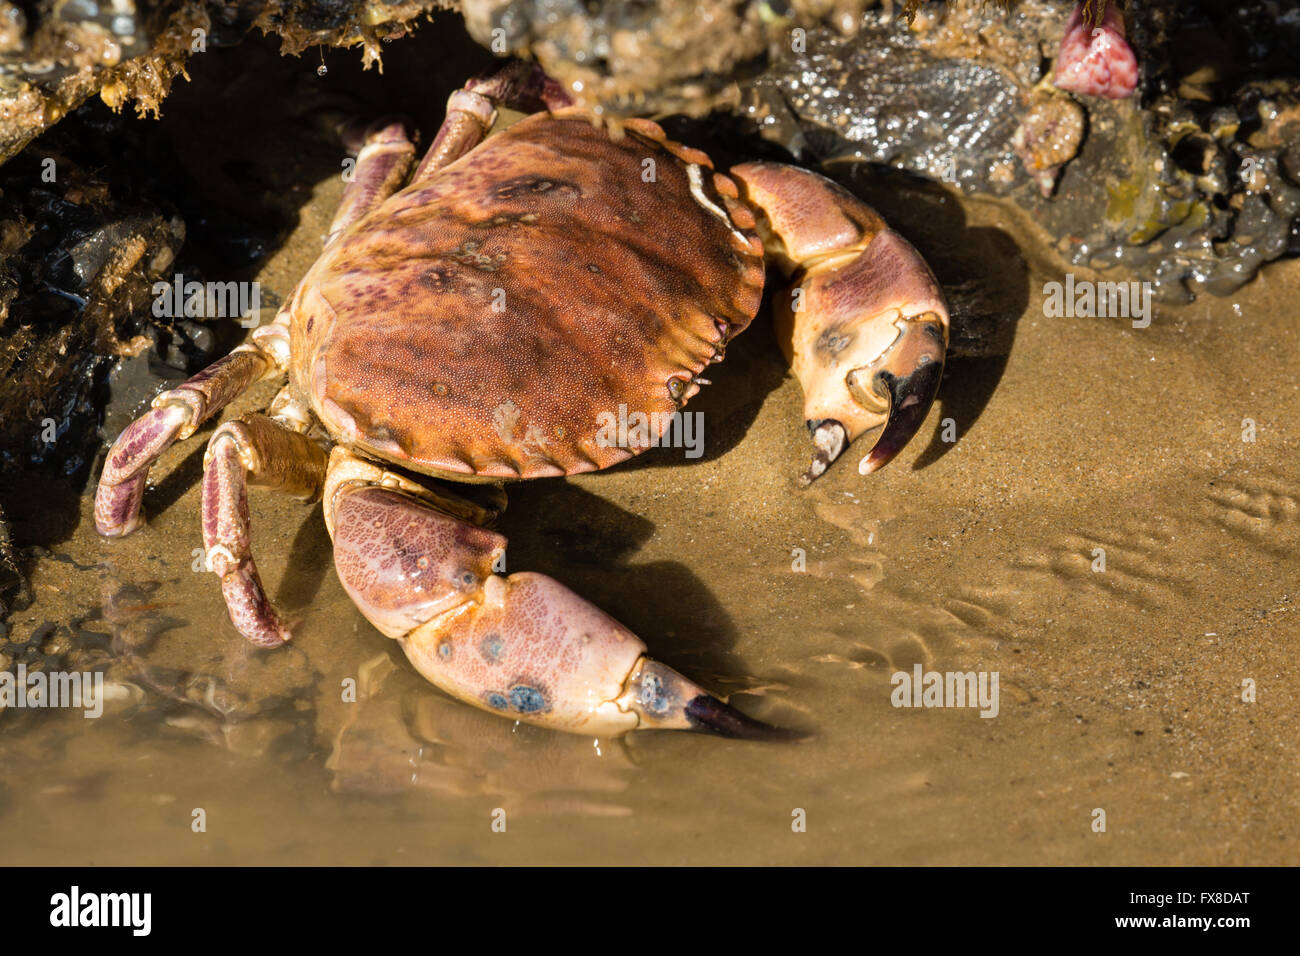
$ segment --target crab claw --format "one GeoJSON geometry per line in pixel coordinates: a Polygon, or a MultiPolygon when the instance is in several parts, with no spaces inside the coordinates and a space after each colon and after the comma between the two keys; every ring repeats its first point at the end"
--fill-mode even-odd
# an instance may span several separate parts
{"type": "Polygon", "coordinates": [[[919,428],[938,390],[943,368],[946,347],[944,326],[932,312],[924,316],[899,320],[894,324],[901,329],[895,342],[872,366],[849,373],[849,390],[864,408],[868,403],[868,393],[887,402],[885,425],[875,444],[859,464],[859,472],[865,476],[888,463],[907,443],[919,428]]]}
{"type": "Polygon", "coordinates": [[[806,484],[818,478],[854,439],[878,429],[874,445],[861,461],[859,471],[865,475],[887,464],[908,442],[921,425],[937,392],[945,358],[949,323],[947,305],[936,280],[919,254],[869,207],[835,183],[804,170],[772,163],[748,163],[732,169],[751,203],[765,214],[760,224],[769,256],[792,276],[790,290],[774,304],[778,335],[805,394],[804,416],[817,450],[801,480],[806,484]]]}
{"type": "Polygon", "coordinates": [[[643,656],[636,665],[620,700],[621,706],[638,715],[638,726],[646,728],[694,730],[731,738],[774,741],[802,739],[805,735],[797,731],[773,726],[750,717],[713,696],[670,667],[643,656]]]}
{"type": "Polygon", "coordinates": [[[646,656],[646,647],[632,632],[551,577],[525,572],[505,576],[492,573],[505,551],[505,538],[447,514],[407,493],[373,485],[344,484],[327,493],[329,526],[334,539],[336,568],[343,586],[366,617],[385,634],[396,638],[418,673],[452,696],[497,715],[554,729],[597,736],[616,736],[635,729],[686,729],[748,739],[787,739],[796,735],[754,720],[707,693],[682,675],[646,656]]]}

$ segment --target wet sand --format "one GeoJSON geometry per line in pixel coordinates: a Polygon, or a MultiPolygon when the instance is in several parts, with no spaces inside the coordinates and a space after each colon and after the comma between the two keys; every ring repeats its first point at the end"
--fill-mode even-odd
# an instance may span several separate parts
{"type": "MultiPolygon", "coordinates": [[[[50,548],[33,574],[34,606],[9,618],[14,639],[44,632],[143,692],[95,721],[57,712],[0,712],[2,863],[477,863],[1292,864],[1300,831],[1297,548],[1300,544],[1300,385],[1297,380],[1299,261],[1279,263],[1233,297],[1156,309],[1149,329],[1118,319],[1046,318],[1041,288],[1066,272],[1027,225],[1001,207],[925,191],[887,191],[850,178],[922,250],[947,286],[983,282],[978,298],[1008,310],[1009,355],[953,360],[938,401],[917,438],[887,469],[863,479],[852,455],[806,491],[795,485],[809,451],[799,397],[762,314],[688,410],[704,413],[705,456],[664,448],[603,474],[513,486],[500,529],[510,537],[509,568],[552,574],[635,629],[658,656],[753,714],[813,731],[803,744],[773,746],[667,733],[594,741],[514,725],[453,702],[424,682],[348,602],[334,573],[320,510],[253,490],[254,550],[269,591],[298,626],[292,646],[271,653],[248,648],[226,619],[215,577],[194,571],[202,445],[212,426],[163,456],[145,500],[149,526],[121,542],[96,537],[87,498],[51,486],[29,488],[17,532],[50,548]],[[998,671],[1001,711],[990,720],[971,709],[899,709],[890,705],[890,673],[917,665],[941,671],[998,671]],[[344,679],[359,679],[361,701],[341,700],[344,679]],[[1241,701],[1244,678],[1257,684],[1255,703],[1241,701]],[[941,440],[943,419],[954,419],[957,441],[941,440]],[[206,832],[191,831],[194,809],[205,810],[206,832]],[[1106,833],[1093,832],[1094,809],[1105,809],[1106,833]],[[797,809],[806,812],[806,833],[791,830],[797,809]]],[[[258,278],[283,295],[314,258],[342,184],[332,176],[316,184],[295,231],[258,278]]],[[[276,386],[264,383],[227,410],[233,417],[268,402],[276,386]]]]}

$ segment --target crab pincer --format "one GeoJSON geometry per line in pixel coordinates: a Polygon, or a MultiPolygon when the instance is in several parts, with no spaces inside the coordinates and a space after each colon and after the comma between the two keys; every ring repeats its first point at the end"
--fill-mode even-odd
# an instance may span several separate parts
{"type": "Polygon", "coordinates": [[[778,337],[805,394],[804,417],[817,449],[802,482],[813,482],[857,437],[878,428],[877,439],[858,467],[865,475],[887,464],[917,432],[936,394],[942,374],[949,330],[948,308],[940,287],[921,256],[872,209],[832,181],[802,169],[761,161],[733,167],[730,174],[743,185],[748,201],[764,213],[759,224],[769,258],[791,277],[790,287],[773,305],[778,337]]]}
{"type": "Polygon", "coordinates": [[[720,701],[676,671],[646,656],[646,646],[632,632],[554,579],[538,573],[494,574],[493,567],[507,546],[505,537],[443,512],[405,491],[359,482],[341,482],[327,499],[328,524],[334,537],[336,570],[347,593],[375,628],[398,641],[417,672],[450,695],[492,713],[549,728],[597,736],[616,736],[635,729],[686,729],[745,739],[789,739],[800,735],[761,723],[720,701]]]}

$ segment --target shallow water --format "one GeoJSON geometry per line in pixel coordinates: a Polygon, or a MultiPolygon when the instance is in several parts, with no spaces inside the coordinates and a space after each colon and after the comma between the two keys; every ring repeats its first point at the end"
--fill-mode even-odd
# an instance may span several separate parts
{"type": "MultiPolygon", "coordinates": [[[[49,546],[33,572],[34,605],[10,617],[12,634],[105,666],[119,697],[97,721],[66,712],[0,712],[2,863],[1294,863],[1298,797],[1297,547],[1300,543],[1298,261],[1277,264],[1232,298],[1157,309],[1149,329],[1119,319],[1045,318],[1041,287],[1064,276],[1030,226],[998,207],[925,193],[895,194],[853,179],[932,260],[945,285],[1014,311],[1009,355],[955,360],[921,435],[890,467],[867,479],[846,459],[807,491],[794,484],[809,452],[797,384],[789,378],[762,315],[689,408],[705,413],[705,457],[664,448],[603,474],[514,486],[500,527],[510,538],[509,569],[549,572],[634,628],[658,656],[755,715],[814,731],[803,744],[761,745],[667,732],[596,741],[513,724],[453,702],[425,683],[348,602],[336,578],[319,509],[253,490],[254,550],[270,593],[297,625],[292,646],[268,653],[247,647],[226,619],[215,577],[197,572],[199,475],[206,429],[162,457],[146,500],[148,527],[122,542],[95,536],[88,498],[55,485],[32,484],[11,509],[20,539],[49,546]],[[942,671],[998,671],[1001,710],[990,720],[971,709],[899,709],[890,705],[890,673],[919,665],[942,671]],[[1241,701],[1243,678],[1257,682],[1257,702],[1241,701]],[[346,678],[358,681],[360,701],[342,700],[346,678]],[[955,420],[957,441],[941,441],[942,419],[955,420]],[[1094,809],[1106,810],[1106,833],[1093,832],[1094,809]],[[791,828],[796,809],[806,812],[806,833],[791,828]],[[192,832],[195,809],[204,810],[206,832],[192,832]]],[[[314,257],[341,185],[335,176],[317,184],[295,231],[262,272],[263,285],[283,295],[314,257]]],[[[276,387],[265,383],[227,409],[227,418],[266,404],[276,387]]]]}

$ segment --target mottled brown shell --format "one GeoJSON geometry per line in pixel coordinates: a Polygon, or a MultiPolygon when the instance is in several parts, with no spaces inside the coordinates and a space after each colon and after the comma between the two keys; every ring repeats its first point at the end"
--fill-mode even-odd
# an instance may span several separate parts
{"type": "Polygon", "coordinates": [[[350,228],[306,275],[294,304],[292,334],[295,379],[333,435],[360,451],[428,473],[468,477],[532,477],[606,468],[640,451],[598,439],[602,415],[658,414],[661,424],[698,389],[691,381],[756,314],[763,285],[762,244],[731,180],[714,172],[706,155],[669,142],[656,124],[634,120],[616,140],[578,112],[527,117],[428,180],[405,188],[350,228]]]}

